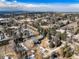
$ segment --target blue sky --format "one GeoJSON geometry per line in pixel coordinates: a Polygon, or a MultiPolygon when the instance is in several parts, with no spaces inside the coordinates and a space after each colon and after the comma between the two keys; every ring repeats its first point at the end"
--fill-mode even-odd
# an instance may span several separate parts
{"type": "MultiPolygon", "coordinates": [[[[79,0],[16,0],[17,2],[30,3],[79,3],[79,0]]],[[[5,0],[8,1],[15,1],[13,0],[5,0]]]]}
{"type": "Polygon", "coordinates": [[[50,11],[63,12],[79,12],[79,0],[0,0],[0,10],[5,10],[3,11],[9,10],[13,10],[11,11],[15,10],[19,10],[30,11],[50,11]]]}

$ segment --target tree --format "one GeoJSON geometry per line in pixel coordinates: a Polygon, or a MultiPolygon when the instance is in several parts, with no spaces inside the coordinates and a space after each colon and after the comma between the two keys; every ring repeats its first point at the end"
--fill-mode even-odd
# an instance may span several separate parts
{"type": "Polygon", "coordinates": [[[66,40],[67,36],[66,32],[63,33],[59,32],[58,31],[57,36],[60,40],[66,40]]]}
{"type": "Polygon", "coordinates": [[[79,32],[79,28],[78,28],[75,33],[76,34],[78,34],[79,32]]]}
{"type": "Polygon", "coordinates": [[[54,48],[55,47],[54,43],[50,41],[49,46],[50,48],[54,48]]]}
{"type": "Polygon", "coordinates": [[[55,29],[54,27],[50,29],[50,33],[55,36],[56,32],[56,27],[55,29]]]}
{"type": "Polygon", "coordinates": [[[67,58],[72,56],[74,53],[73,49],[69,46],[66,44],[63,48],[62,53],[63,51],[63,57],[67,57],[67,58]]]}
{"type": "Polygon", "coordinates": [[[56,37],[55,37],[50,40],[49,41],[50,45],[49,43],[49,47],[53,48],[54,47],[58,47],[62,44],[61,40],[56,37]]]}
{"type": "Polygon", "coordinates": [[[41,32],[43,36],[44,34],[44,38],[47,34],[47,32],[44,28],[42,32],[41,32]]]}
{"type": "Polygon", "coordinates": [[[51,34],[49,29],[48,28],[47,33],[48,39],[51,40],[52,39],[51,34]]]}
{"type": "Polygon", "coordinates": [[[54,28],[49,28],[47,32],[48,34],[49,39],[51,39],[51,35],[55,36],[56,32],[56,29],[54,28]]]}

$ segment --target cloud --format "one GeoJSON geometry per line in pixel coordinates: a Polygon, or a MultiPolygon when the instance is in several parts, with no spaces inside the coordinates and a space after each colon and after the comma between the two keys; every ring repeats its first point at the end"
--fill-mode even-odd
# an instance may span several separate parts
{"type": "Polygon", "coordinates": [[[4,1],[3,3],[2,0],[1,1],[0,2],[0,11],[2,9],[6,9],[4,10],[8,9],[12,10],[10,9],[15,10],[17,9],[18,10],[31,11],[51,11],[64,12],[79,12],[79,4],[78,3],[76,4],[65,4],[57,3],[49,4],[45,4],[41,3],[37,4],[23,3],[20,3],[15,0],[11,0],[14,2],[10,2],[6,0],[3,0],[4,1]]]}
{"type": "Polygon", "coordinates": [[[23,8],[24,9],[26,10],[28,7],[29,10],[40,11],[52,11],[65,12],[79,12],[79,4],[25,4],[23,8]]]}
{"type": "Polygon", "coordinates": [[[7,0],[1,0],[3,2],[7,0]]]}

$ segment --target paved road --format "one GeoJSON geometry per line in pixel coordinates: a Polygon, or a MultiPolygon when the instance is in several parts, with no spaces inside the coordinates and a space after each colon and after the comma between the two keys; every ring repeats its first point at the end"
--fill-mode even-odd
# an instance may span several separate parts
{"type": "Polygon", "coordinates": [[[61,27],[61,29],[68,27],[74,26],[75,28],[77,26],[77,22],[73,22],[65,26],[61,27]]]}

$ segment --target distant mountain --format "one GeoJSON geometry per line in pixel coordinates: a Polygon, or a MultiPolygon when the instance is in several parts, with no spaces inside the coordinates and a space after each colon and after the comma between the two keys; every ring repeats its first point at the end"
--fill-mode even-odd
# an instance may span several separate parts
{"type": "MultiPolygon", "coordinates": [[[[25,10],[27,11],[23,10],[12,10],[4,11],[0,10],[0,14],[16,14],[29,13],[42,13],[46,12],[50,13],[54,13],[53,11],[49,12],[51,11],[29,11],[25,10]]],[[[79,14],[79,12],[55,12],[56,13],[61,13],[74,14],[79,14]]]]}
{"type": "Polygon", "coordinates": [[[12,14],[10,13],[18,14],[27,12],[29,11],[0,11],[0,14],[12,14]]]}
{"type": "Polygon", "coordinates": [[[0,11],[0,14],[16,14],[27,13],[40,13],[44,11],[29,11],[19,10],[15,10],[13,11],[10,10],[6,11],[0,11]]]}

